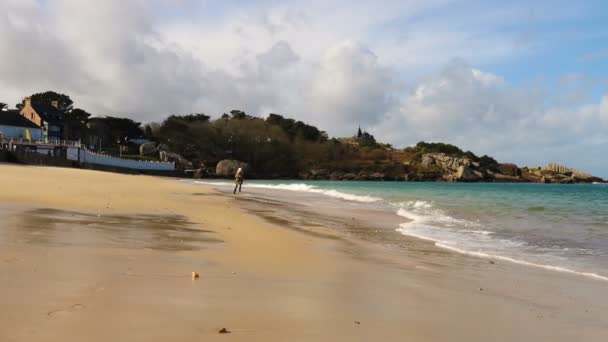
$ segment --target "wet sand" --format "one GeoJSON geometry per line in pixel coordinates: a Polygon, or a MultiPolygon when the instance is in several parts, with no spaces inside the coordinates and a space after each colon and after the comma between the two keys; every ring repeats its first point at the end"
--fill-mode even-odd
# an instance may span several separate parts
{"type": "Polygon", "coordinates": [[[237,198],[170,179],[69,169],[0,165],[0,306],[0,341],[192,341],[211,340],[256,341],[572,341],[608,341],[608,283],[566,274],[465,256],[435,248],[430,242],[407,238],[397,245],[365,237],[366,230],[386,225],[365,212],[351,218],[290,208],[285,202],[237,198]],[[192,271],[200,272],[199,279],[192,280],[192,271]],[[217,334],[225,326],[231,333],[217,334]]]}

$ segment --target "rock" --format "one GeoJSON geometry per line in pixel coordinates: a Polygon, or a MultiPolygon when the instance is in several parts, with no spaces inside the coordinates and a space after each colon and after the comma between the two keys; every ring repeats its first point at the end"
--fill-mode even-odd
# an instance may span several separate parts
{"type": "Polygon", "coordinates": [[[461,166],[472,166],[472,162],[469,158],[461,157],[463,158],[449,156],[443,153],[428,153],[423,155],[421,165],[423,168],[430,169],[436,168],[453,172],[457,172],[458,168],[461,166]]]}
{"type": "Polygon", "coordinates": [[[170,151],[169,147],[165,144],[159,144],[157,148],[158,151],[165,151],[169,152],[170,151]]]}
{"type": "Polygon", "coordinates": [[[368,177],[369,180],[378,181],[386,180],[385,179],[386,177],[384,173],[379,172],[375,172],[371,174],[368,177]]]}
{"type": "Polygon", "coordinates": [[[153,155],[157,153],[157,151],[156,144],[153,142],[149,142],[151,143],[146,143],[139,146],[139,151],[140,155],[144,156],[153,155]]]}
{"type": "Polygon", "coordinates": [[[543,167],[543,171],[544,170],[552,171],[557,173],[564,174],[573,172],[573,170],[572,169],[565,166],[553,163],[549,163],[547,166],[543,167]]]}
{"type": "Polygon", "coordinates": [[[232,333],[227,329],[225,328],[221,328],[218,332],[220,334],[227,334],[232,333]]]}
{"type": "Polygon", "coordinates": [[[344,180],[353,180],[357,178],[357,177],[358,176],[353,173],[347,173],[341,178],[344,180]]]}
{"type": "Polygon", "coordinates": [[[476,181],[484,179],[484,174],[474,169],[480,165],[474,162],[470,159],[465,157],[455,157],[449,156],[443,153],[428,153],[423,155],[417,168],[417,172],[416,176],[410,178],[414,180],[424,180],[429,181],[442,180],[451,182],[454,181],[476,181]]]}
{"type": "Polygon", "coordinates": [[[217,164],[216,169],[216,175],[220,177],[224,177],[233,178],[235,174],[239,167],[243,168],[246,176],[249,169],[249,165],[243,162],[235,160],[222,160],[217,164]]]}
{"type": "Polygon", "coordinates": [[[498,169],[499,173],[503,175],[514,177],[517,177],[521,175],[521,171],[517,165],[509,163],[505,163],[503,164],[499,164],[498,169]]]}
{"type": "Polygon", "coordinates": [[[483,176],[482,174],[465,165],[460,165],[457,170],[457,171],[455,175],[455,179],[459,181],[466,181],[464,182],[475,181],[479,180],[484,177],[483,176]]]}
{"type": "Polygon", "coordinates": [[[527,182],[529,182],[540,183],[541,181],[541,176],[540,176],[529,170],[524,170],[522,173],[521,179],[527,182]]]}
{"type": "Polygon", "coordinates": [[[355,320],[354,323],[359,325],[362,323],[359,321],[355,320]]]}
{"type": "Polygon", "coordinates": [[[502,182],[521,182],[522,180],[523,179],[518,176],[512,176],[506,175],[499,173],[489,173],[489,174],[495,181],[502,182]]]}
{"type": "Polygon", "coordinates": [[[200,276],[198,272],[192,272],[192,279],[198,279],[200,276]]]}
{"type": "Polygon", "coordinates": [[[329,170],[325,169],[311,169],[309,172],[310,175],[315,179],[326,179],[328,178],[330,174],[329,170]]]}
{"type": "Polygon", "coordinates": [[[200,178],[204,178],[208,177],[208,174],[205,169],[201,168],[200,168],[196,170],[193,175],[193,178],[200,179],[200,178]]]}
{"type": "Polygon", "coordinates": [[[574,182],[581,183],[590,183],[597,182],[601,183],[605,181],[604,180],[598,177],[593,176],[587,173],[575,170],[572,175],[572,178],[574,182]]]}
{"type": "Polygon", "coordinates": [[[159,155],[159,159],[162,161],[167,162],[174,162],[176,165],[176,169],[188,169],[192,168],[192,163],[180,155],[175,153],[164,151],[160,151],[159,155]]]}
{"type": "Polygon", "coordinates": [[[306,180],[310,178],[310,177],[309,173],[304,171],[305,172],[299,172],[298,175],[299,178],[302,179],[306,180]]]}
{"type": "Polygon", "coordinates": [[[336,171],[332,173],[329,178],[332,180],[342,180],[344,173],[340,171],[336,171]]]}
{"type": "Polygon", "coordinates": [[[370,179],[369,175],[367,171],[361,171],[356,175],[355,180],[361,181],[365,181],[370,180],[370,179]]]}

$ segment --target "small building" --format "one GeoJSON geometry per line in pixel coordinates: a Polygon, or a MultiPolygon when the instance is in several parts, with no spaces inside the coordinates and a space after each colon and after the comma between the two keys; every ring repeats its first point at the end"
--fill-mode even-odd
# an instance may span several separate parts
{"type": "Polygon", "coordinates": [[[64,138],[65,123],[64,118],[64,113],[58,109],[58,102],[53,100],[52,105],[36,103],[32,103],[31,97],[26,97],[24,100],[24,105],[19,114],[42,129],[42,140],[63,140],[64,138]]]}
{"type": "Polygon", "coordinates": [[[16,110],[9,110],[7,111],[0,111],[0,138],[7,139],[29,139],[33,141],[37,141],[42,139],[42,129],[34,123],[20,115],[20,112],[16,110]]]}

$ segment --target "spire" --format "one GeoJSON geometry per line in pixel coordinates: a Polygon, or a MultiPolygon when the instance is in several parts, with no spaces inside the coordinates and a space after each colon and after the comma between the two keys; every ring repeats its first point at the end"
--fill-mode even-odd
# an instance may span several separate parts
{"type": "Polygon", "coordinates": [[[361,138],[363,134],[362,133],[360,126],[360,124],[358,129],[357,136],[359,138],[361,138]]]}

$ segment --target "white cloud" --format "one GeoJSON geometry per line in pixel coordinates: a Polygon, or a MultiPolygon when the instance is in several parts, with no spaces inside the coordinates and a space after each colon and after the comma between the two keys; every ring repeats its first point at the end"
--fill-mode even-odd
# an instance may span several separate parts
{"type": "Polygon", "coordinates": [[[317,69],[313,80],[310,100],[313,105],[311,109],[316,121],[333,127],[335,132],[346,134],[352,133],[354,126],[359,124],[367,126],[377,123],[393,104],[392,97],[393,80],[390,70],[379,65],[377,57],[368,49],[364,46],[351,41],[346,41],[329,49],[324,55],[317,69]]]}
{"type": "Polygon", "coordinates": [[[607,123],[608,123],[608,95],[607,95],[603,97],[599,108],[599,117],[607,123]]]}
{"type": "Polygon", "coordinates": [[[548,104],[545,94],[538,89],[522,87],[516,88],[506,83],[501,77],[472,68],[460,59],[448,64],[444,69],[422,81],[403,98],[402,105],[398,111],[387,113],[385,121],[374,127],[374,132],[383,137],[389,137],[392,142],[407,145],[423,140],[449,142],[478,153],[493,155],[504,161],[510,161],[522,164],[542,164],[550,162],[559,162],[583,168],[587,167],[603,175],[607,172],[591,159],[587,160],[586,155],[599,154],[608,142],[605,133],[608,128],[608,120],[602,121],[608,117],[608,95],[599,103],[559,106],[548,104]]]}

